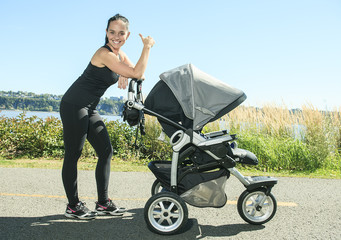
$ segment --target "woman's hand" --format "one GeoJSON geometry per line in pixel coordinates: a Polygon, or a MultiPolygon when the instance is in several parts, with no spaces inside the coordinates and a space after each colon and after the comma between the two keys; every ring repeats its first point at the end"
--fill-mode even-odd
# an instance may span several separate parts
{"type": "Polygon", "coordinates": [[[152,37],[148,36],[144,38],[141,33],[140,35],[139,33],[139,37],[140,36],[145,47],[152,48],[155,43],[154,39],[152,37]]]}
{"type": "Polygon", "coordinates": [[[118,88],[122,89],[126,89],[126,88],[128,84],[128,78],[127,78],[123,76],[119,76],[118,83],[118,88]]]}

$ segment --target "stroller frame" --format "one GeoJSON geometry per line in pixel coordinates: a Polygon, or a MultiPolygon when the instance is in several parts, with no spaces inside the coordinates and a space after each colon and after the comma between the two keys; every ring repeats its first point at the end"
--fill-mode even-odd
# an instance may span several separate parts
{"type": "MultiPolygon", "coordinates": [[[[251,224],[263,224],[272,219],[276,212],[277,208],[277,203],[275,198],[271,192],[272,188],[277,182],[277,178],[260,176],[256,177],[248,177],[244,176],[235,168],[236,163],[240,163],[256,165],[258,161],[254,154],[255,159],[244,161],[245,151],[236,146],[236,135],[231,135],[225,130],[204,134],[186,128],[180,124],[169,119],[147,108],[143,105],[142,91],[142,80],[132,79],[129,84],[128,91],[128,99],[125,106],[130,110],[134,109],[140,112],[157,117],[157,118],[178,129],[170,138],[170,144],[173,150],[170,169],[170,183],[168,187],[157,178],[152,187],[152,196],[147,202],[144,209],[145,213],[145,219],[147,226],[151,231],[164,235],[174,234],[182,229],[186,223],[188,218],[188,211],[184,199],[179,196],[178,185],[181,179],[188,173],[209,171],[215,169],[224,169],[233,175],[244,185],[246,189],[240,196],[237,204],[238,212],[243,220],[251,224]],[[202,164],[196,164],[189,167],[180,177],[178,169],[185,159],[196,147],[215,160],[202,164]],[[137,91],[135,92],[135,83],[137,91]]],[[[221,207],[225,205],[226,201],[223,205],[212,207],[221,207]]],[[[152,161],[149,166],[151,168],[152,161]]]]}

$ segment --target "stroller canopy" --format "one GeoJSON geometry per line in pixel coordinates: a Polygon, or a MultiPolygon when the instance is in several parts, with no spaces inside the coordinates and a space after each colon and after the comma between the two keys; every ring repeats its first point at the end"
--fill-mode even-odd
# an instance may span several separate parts
{"type": "MultiPolygon", "coordinates": [[[[229,85],[207,74],[197,68],[192,64],[187,64],[168,71],[161,74],[160,78],[170,89],[179,103],[186,117],[193,120],[193,130],[200,130],[204,125],[221,117],[229,112],[242,103],[246,99],[246,95],[242,91],[232,87],[229,85]]],[[[165,101],[164,105],[170,104],[165,101]]],[[[165,105],[165,111],[168,108],[165,105]]]]}

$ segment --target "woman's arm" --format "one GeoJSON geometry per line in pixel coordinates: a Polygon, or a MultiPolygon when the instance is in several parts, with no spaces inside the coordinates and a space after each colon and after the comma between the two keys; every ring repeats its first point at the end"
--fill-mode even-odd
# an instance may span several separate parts
{"type": "MultiPolygon", "coordinates": [[[[101,63],[99,64],[106,66],[114,72],[127,78],[135,78],[139,79],[142,78],[146,69],[148,61],[150,49],[155,43],[154,39],[149,36],[145,38],[140,34],[142,40],[144,45],[140,58],[135,66],[134,66],[127,57],[122,63],[119,59],[118,56],[114,53],[102,48],[98,51],[99,59],[101,63]]],[[[93,58],[92,61],[96,59],[93,58]]]]}
{"type": "Polygon", "coordinates": [[[131,67],[135,67],[134,63],[133,63],[123,51],[120,52],[121,58],[122,60],[123,58],[122,62],[131,67]]]}

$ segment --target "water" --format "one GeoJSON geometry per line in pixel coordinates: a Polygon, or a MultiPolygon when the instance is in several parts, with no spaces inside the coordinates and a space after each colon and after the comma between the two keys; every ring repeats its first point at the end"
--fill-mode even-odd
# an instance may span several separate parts
{"type": "MultiPolygon", "coordinates": [[[[51,112],[35,111],[31,111],[13,110],[0,110],[0,116],[3,116],[9,118],[15,118],[24,112],[25,112],[26,115],[24,116],[29,117],[36,116],[39,118],[44,119],[48,117],[55,117],[59,119],[60,119],[60,115],[59,112],[51,112]]],[[[115,116],[101,115],[102,118],[107,120],[108,121],[113,121],[117,120],[121,121],[123,120],[121,116],[115,116]]]]}
{"type": "MultiPolygon", "coordinates": [[[[36,117],[43,119],[44,119],[51,116],[60,119],[60,117],[59,112],[52,112],[32,111],[26,111],[25,110],[26,117],[38,116],[36,117]]],[[[301,125],[292,125],[293,137],[296,139],[302,140],[304,138],[304,134],[305,126],[301,125]]],[[[10,118],[16,117],[20,114],[24,112],[24,111],[20,110],[0,110],[0,116],[2,116],[10,118]]],[[[123,118],[120,116],[115,116],[101,115],[102,118],[107,120],[108,121],[113,121],[118,120],[123,123],[123,118]]],[[[229,130],[229,124],[224,119],[220,119],[219,124],[219,130],[229,130]]]]}

